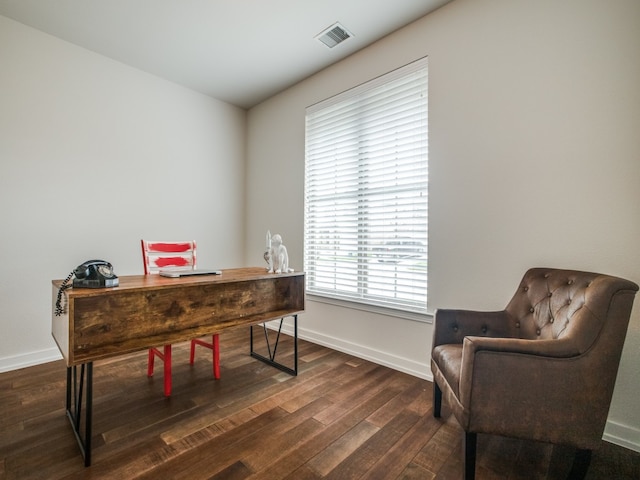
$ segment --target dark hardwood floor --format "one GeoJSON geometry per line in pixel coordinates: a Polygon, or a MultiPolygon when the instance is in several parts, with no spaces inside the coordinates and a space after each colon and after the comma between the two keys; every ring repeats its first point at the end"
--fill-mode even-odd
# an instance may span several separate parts
{"type": "MultiPolygon", "coordinates": [[[[462,477],[461,449],[462,431],[444,406],[442,419],[432,418],[432,383],[312,343],[300,341],[300,372],[295,378],[248,356],[248,328],[223,333],[220,338],[222,379],[214,381],[208,350],[199,350],[195,367],[188,364],[188,343],[174,346],[173,396],[167,400],[163,395],[161,368],[153,379],[146,378],[146,351],[94,364],[94,445],[92,466],[86,469],[64,411],[66,370],[62,361],[0,374],[0,479],[306,479],[458,479],[462,477]]],[[[570,448],[504,438],[479,435],[477,479],[561,479],[568,474],[574,451],[570,448]]],[[[587,479],[640,479],[640,454],[603,441],[594,453],[587,479]]],[[[279,347],[279,356],[289,352],[289,336],[279,347]]]]}

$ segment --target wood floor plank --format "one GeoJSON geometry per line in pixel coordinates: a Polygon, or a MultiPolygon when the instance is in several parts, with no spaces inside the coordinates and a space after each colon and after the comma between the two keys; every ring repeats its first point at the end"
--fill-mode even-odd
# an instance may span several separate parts
{"type": "Polygon", "coordinates": [[[208,478],[199,472],[218,473],[233,464],[240,461],[239,452],[235,451],[242,443],[255,436],[264,435],[266,436],[273,426],[280,422],[287,414],[284,410],[277,408],[271,411],[262,414],[232,430],[203,442],[199,441],[200,432],[195,433],[175,444],[181,451],[180,455],[158,466],[149,474],[136,477],[142,480],[146,479],[171,478],[176,478],[186,470],[190,470],[192,478],[208,478]],[[206,462],[202,462],[203,457],[210,457],[212,461],[220,464],[220,468],[214,469],[206,469],[206,462]],[[198,471],[199,465],[202,470],[198,471]]]}
{"type": "Polygon", "coordinates": [[[234,430],[239,426],[248,422],[256,418],[260,414],[252,407],[248,407],[223,419],[215,424],[215,427],[219,429],[223,432],[229,432],[234,430]]]}
{"type": "Polygon", "coordinates": [[[254,400],[251,395],[255,395],[260,400],[270,397],[278,391],[279,384],[271,381],[263,381],[258,384],[258,389],[246,393],[234,395],[234,401],[229,403],[225,402],[225,407],[219,407],[215,402],[198,409],[197,415],[190,415],[178,424],[163,432],[162,437],[163,441],[170,444],[211,425],[222,419],[226,418],[233,412],[239,409],[244,408],[252,404],[254,400]]]}
{"type": "Polygon", "coordinates": [[[397,415],[398,411],[410,405],[419,397],[424,397],[424,389],[422,385],[408,376],[399,376],[399,388],[403,389],[402,393],[397,396],[369,417],[367,421],[377,426],[382,427],[397,415]]]}
{"type": "Polygon", "coordinates": [[[324,478],[340,480],[360,478],[362,474],[368,470],[377,462],[380,457],[384,456],[395,443],[414,425],[420,420],[417,414],[403,411],[381,429],[358,448],[346,459],[328,473],[324,478]]]}
{"type": "Polygon", "coordinates": [[[254,479],[271,478],[278,479],[290,477],[297,480],[296,472],[301,471],[304,476],[310,475],[306,464],[326,449],[330,447],[344,435],[366,419],[370,414],[378,409],[396,395],[395,391],[383,389],[374,396],[360,403],[355,403],[346,413],[326,427],[315,436],[307,438],[305,442],[287,456],[274,463],[264,472],[257,472],[254,479]]]}
{"type": "Polygon", "coordinates": [[[276,438],[281,435],[286,435],[289,431],[312,417],[314,412],[320,411],[328,405],[328,401],[324,399],[318,399],[317,401],[292,414],[288,414],[279,419],[268,426],[245,435],[235,443],[229,443],[227,438],[220,438],[206,446],[211,454],[202,456],[172,477],[176,479],[191,479],[201,471],[218,472],[221,466],[225,468],[236,461],[251,462],[259,463],[259,459],[263,458],[261,453],[269,444],[272,438],[276,438]]]}
{"type": "MultiPolygon", "coordinates": [[[[414,425],[394,444],[379,459],[361,478],[363,480],[378,480],[387,479],[391,480],[401,477],[406,465],[410,464],[412,460],[434,435],[440,427],[440,423],[434,418],[428,415],[422,415],[414,425]]],[[[414,413],[407,409],[407,413],[414,413]]]]}
{"type": "Polygon", "coordinates": [[[462,438],[461,430],[450,416],[445,422],[439,420],[441,426],[416,456],[414,457],[413,461],[428,471],[437,474],[456,448],[460,445],[462,438]]]}
{"type": "Polygon", "coordinates": [[[257,477],[251,480],[263,480],[263,478],[279,479],[286,480],[318,480],[323,477],[321,477],[314,471],[306,465],[304,465],[298,469],[296,469],[293,473],[286,477],[282,476],[274,477],[257,477]]]}
{"type": "Polygon", "coordinates": [[[430,472],[416,464],[411,463],[406,466],[402,472],[397,478],[397,480],[432,480],[436,476],[431,472],[430,472]]]}
{"type": "MultiPolygon", "coordinates": [[[[435,479],[438,480],[446,480],[459,479],[463,478],[464,473],[463,454],[463,447],[462,436],[459,434],[458,439],[450,450],[445,453],[443,462],[437,471],[435,479]]],[[[483,479],[482,472],[475,471],[481,474],[477,476],[478,480],[483,479]]]]}
{"type": "Polygon", "coordinates": [[[322,477],[326,476],[330,472],[346,459],[367,440],[380,430],[377,426],[365,421],[359,423],[351,429],[306,464],[322,477]]]}
{"type": "Polygon", "coordinates": [[[245,465],[241,462],[235,462],[235,463],[226,468],[219,472],[209,477],[208,476],[208,480],[243,480],[247,478],[251,475],[251,470],[245,465]]]}
{"type": "Polygon", "coordinates": [[[326,425],[330,424],[354,408],[354,404],[363,402],[376,395],[381,391],[386,389],[395,395],[399,392],[389,385],[388,380],[393,377],[393,373],[383,368],[372,370],[369,375],[364,376],[359,382],[354,379],[346,388],[342,387],[332,389],[327,393],[328,397],[334,401],[334,405],[314,418],[326,425]]]}
{"type": "Polygon", "coordinates": [[[266,469],[274,462],[279,460],[297,447],[304,439],[314,435],[321,430],[322,425],[311,417],[307,419],[284,432],[274,431],[271,439],[267,442],[261,442],[261,447],[251,451],[244,457],[243,462],[249,466],[253,472],[260,472],[266,469]]]}

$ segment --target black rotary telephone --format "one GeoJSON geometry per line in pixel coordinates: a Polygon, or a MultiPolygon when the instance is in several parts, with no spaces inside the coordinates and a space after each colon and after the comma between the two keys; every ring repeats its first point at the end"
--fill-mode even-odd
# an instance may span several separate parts
{"type": "Polygon", "coordinates": [[[114,287],[119,285],[119,279],[113,272],[113,268],[111,264],[103,260],[89,260],[76,267],[67,277],[62,283],[59,289],[57,297],[55,315],[58,316],[64,312],[64,308],[61,303],[62,301],[62,295],[64,291],[72,286],[75,288],[95,288],[114,287]],[[73,281],[71,285],[69,284],[73,277],[73,281]]]}
{"type": "Polygon", "coordinates": [[[85,262],[74,269],[72,273],[75,277],[73,280],[73,288],[94,288],[113,287],[118,286],[119,282],[118,277],[114,274],[112,265],[108,262],[101,260],[91,260],[85,262]]]}

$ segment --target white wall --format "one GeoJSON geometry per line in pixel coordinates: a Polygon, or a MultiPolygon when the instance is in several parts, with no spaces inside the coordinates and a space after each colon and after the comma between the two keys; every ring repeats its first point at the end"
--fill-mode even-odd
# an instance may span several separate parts
{"type": "MultiPolygon", "coordinates": [[[[421,57],[429,56],[430,144],[430,187],[429,286],[430,308],[460,307],[492,310],[505,308],[525,270],[533,265],[591,270],[618,275],[640,283],[640,156],[640,55],[640,3],[636,0],[593,1],[575,0],[456,0],[441,9],[250,110],[248,120],[248,133],[246,257],[250,264],[260,262],[266,228],[282,234],[294,267],[302,268],[303,245],[304,116],[305,107],[421,57]]],[[[431,379],[428,363],[432,331],[431,325],[377,315],[307,301],[307,309],[300,322],[301,336],[431,379]]],[[[640,305],[636,305],[631,320],[605,438],[640,451],[640,374],[640,305]]]]}
{"type": "Polygon", "coordinates": [[[112,261],[117,275],[143,274],[139,239],[197,239],[200,266],[225,267],[242,265],[244,250],[244,172],[246,112],[75,46],[0,16],[0,372],[60,356],[51,337],[51,279],[63,278],[79,263],[95,257],[112,261]],[[169,193],[165,188],[177,185],[175,193],[169,193]]]}

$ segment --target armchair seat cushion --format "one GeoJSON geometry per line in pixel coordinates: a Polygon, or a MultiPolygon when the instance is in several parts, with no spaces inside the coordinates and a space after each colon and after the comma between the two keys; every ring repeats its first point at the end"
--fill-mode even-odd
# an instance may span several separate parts
{"type": "Polygon", "coordinates": [[[433,349],[432,356],[432,360],[438,367],[440,371],[445,378],[448,384],[457,398],[460,398],[459,391],[462,357],[462,344],[446,344],[442,345],[439,345],[433,349]]]}

